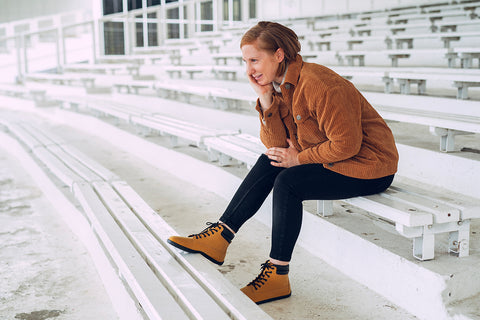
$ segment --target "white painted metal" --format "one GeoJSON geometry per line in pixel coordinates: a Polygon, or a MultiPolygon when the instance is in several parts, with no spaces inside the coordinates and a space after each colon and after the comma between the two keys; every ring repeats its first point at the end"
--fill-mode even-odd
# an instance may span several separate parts
{"type": "Polygon", "coordinates": [[[72,156],[59,146],[57,145],[50,145],[45,148],[49,151],[69,168],[84,179],[89,182],[102,180],[102,178],[89,168],[85,166],[82,162],[72,156]]]}
{"type": "Polygon", "coordinates": [[[55,156],[44,147],[38,147],[33,150],[33,154],[41,160],[55,176],[57,176],[71,191],[74,183],[84,181],[84,180],[81,176],[74,172],[55,156]]]}
{"type": "Polygon", "coordinates": [[[129,287],[134,294],[134,299],[138,300],[137,306],[143,310],[149,319],[188,319],[188,317],[175,301],[170,294],[164,287],[120,228],[89,184],[74,184],[74,194],[81,204],[88,217],[93,228],[118,270],[120,276],[129,287]]]}
{"type": "Polygon", "coordinates": [[[144,258],[153,271],[157,276],[176,301],[191,318],[200,319],[227,319],[228,317],[194,280],[184,270],[152,235],[108,183],[104,182],[93,182],[94,188],[117,222],[132,243],[144,258]]]}
{"type": "Polygon", "coordinates": [[[256,306],[251,300],[242,293],[228,281],[221,277],[215,267],[203,258],[197,255],[186,255],[182,254],[176,249],[166,243],[167,238],[172,235],[177,235],[174,229],[169,226],[135,191],[133,188],[123,181],[117,181],[112,183],[113,187],[150,232],[154,235],[157,241],[162,242],[167,250],[182,266],[203,288],[233,320],[260,319],[271,319],[269,315],[256,306]]]}

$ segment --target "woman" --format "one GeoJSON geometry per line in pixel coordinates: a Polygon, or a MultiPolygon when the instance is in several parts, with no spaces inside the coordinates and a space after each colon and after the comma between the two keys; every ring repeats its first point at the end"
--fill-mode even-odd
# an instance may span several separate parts
{"type": "Polygon", "coordinates": [[[329,69],[317,64],[304,62],[299,54],[300,46],[297,35],[289,28],[275,22],[260,22],[243,35],[240,45],[250,84],[258,95],[256,109],[261,120],[260,138],[267,148],[245,178],[217,223],[208,223],[208,227],[200,233],[184,237],[170,237],[169,243],[188,252],[199,252],[214,263],[222,264],[229,244],[242,225],[257,212],[273,188],[273,214],[270,258],[262,266],[260,274],[241,290],[255,302],[260,303],[285,298],[291,295],[288,273],[292,253],[302,225],[302,200],[321,200],[342,199],[382,192],[390,186],[397,168],[398,155],[392,133],[382,118],[351,83],[329,69]]]}

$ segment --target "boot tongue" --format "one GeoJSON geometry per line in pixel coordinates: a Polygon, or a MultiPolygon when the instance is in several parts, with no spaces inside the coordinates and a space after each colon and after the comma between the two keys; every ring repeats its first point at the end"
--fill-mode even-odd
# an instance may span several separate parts
{"type": "Polygon", "coordinates": [[[268,269],[272,269],[277,265],[275,265],[269,260],[268,259],[265,263],[261,264],[261,267],[262,271],[268,269]]]}
{"type": "Polygon", "coordinates": [[[274,266],[268,259],[265,263],[261,264],[261,271],[259,275],[252,281],[247,285],[251,285],[256,289],[260,288],[267,280],[270,276],[269,274],[273,271],[274,267],[274,266]]]}
{"type": "Polygon", "coordinates": [[[192,234],[187,237],[194,237],[197,239],[203,237],[209,236],[212,234],[210,233],[211,231],[213,235],[212,229],[213,229],[219,226],[219,224],[218,223],[206,222],[207,226],[204,230],[197,234],[192,234]]]}

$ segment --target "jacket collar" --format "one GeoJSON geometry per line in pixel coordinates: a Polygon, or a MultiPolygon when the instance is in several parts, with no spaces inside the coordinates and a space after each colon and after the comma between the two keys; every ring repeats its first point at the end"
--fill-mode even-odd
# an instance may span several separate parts
{"type": "Polygon", "coordinates": [[[284,82],[283,84],[289,83],[295,86],[297,85],[300,74],[300,71],[303,65],[303,61],[302,56],[298,54],[295,60],[289,63],[284,82]]]}

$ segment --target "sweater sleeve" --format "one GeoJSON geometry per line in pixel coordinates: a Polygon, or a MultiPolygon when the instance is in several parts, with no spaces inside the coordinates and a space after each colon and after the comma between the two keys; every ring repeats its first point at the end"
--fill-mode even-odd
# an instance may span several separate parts
{"type": "Polygon", "coordinates": [[[361,98],[353,87],[346,86],[332,88],[328,90],[325,97],[319,97],[315,95],[311,103],[315,106],[315,112],[320,131],[325,133],[326,141],[303,150],[299,153],[298,158],[301,164],[314,163],[332,164],[355,156],[360,150],[362,143],[361,102],[361,98]]]}
{"type": "Polygon", "coordinates": [[[260,120],[261,124],[260,129],[260,138],[262,142],[267,148],[274,147],[288,147],[287,138],[287,132],[282,119],[289,115],[288,109],[282,99],[274,94],[272,104],[266,111],[262,111],[259,100],[257,99],[256,109],[259,113],[260,120]]]}

